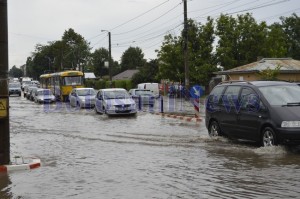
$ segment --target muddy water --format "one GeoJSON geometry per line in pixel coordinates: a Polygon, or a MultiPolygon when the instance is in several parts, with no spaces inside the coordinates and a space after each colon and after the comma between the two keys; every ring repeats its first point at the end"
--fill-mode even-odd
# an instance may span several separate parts
{"type": "Polygon", "coordinates": [[[14,156],[33,157],[41,158],[42,164],[40,168],[29,171],[23,171],[0,175],[0,198],[7,199],[15,198],[19,199],[86,198],[177,198],[300,198],[300,149],[296,147],[282,147],[260,148],[250,143],[231,141],[224,138],[214,139],[208,138],[204,123],[196,124],[170,118],[166,118],[146,112],[139,112],[136,117],[110,117],[95,114],[92,110],[78,110],[70,108],[64,103],[59,109],[54,105],[47,107],[35,104],[19,97],[10,97],[11,135],[11,160],[14,156]]]}

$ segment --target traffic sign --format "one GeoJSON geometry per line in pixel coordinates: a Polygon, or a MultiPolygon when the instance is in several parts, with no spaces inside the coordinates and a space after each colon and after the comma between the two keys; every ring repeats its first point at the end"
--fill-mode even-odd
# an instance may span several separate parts
{"type": "Polygon", "coordinates": [[[190,94],[192,98],[199,99],[203,93],[203,90],[201,86],[199,85],[195,85],[191,87],[190,90],[190,94]]]}

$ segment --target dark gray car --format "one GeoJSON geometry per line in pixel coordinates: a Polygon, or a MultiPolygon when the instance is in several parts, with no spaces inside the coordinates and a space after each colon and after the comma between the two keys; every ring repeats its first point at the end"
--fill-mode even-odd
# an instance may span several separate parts
{"type": "Polygon", "coordinates": [[[263,146],[273,146],[281,143],[290,144],[300,144],[300,88],[297,84],[278,81],[252,81],[250,82],[228,82],[218,84],[211,92],[206,101],[206,125],[210,136],[214,136],[225,135],[233,138],[250,140],[258,142],[263,146]]]}

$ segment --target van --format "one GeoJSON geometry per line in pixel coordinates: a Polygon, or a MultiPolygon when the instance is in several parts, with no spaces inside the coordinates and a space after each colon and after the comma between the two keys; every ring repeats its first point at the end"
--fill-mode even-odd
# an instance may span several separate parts
{"type": "Polygon", "coordinates": [[[141,83],[139,84],[138,85],[138,89],[146,89],[151,91],[151,93],[152,91],[154,95],[157,99],[160,95],[159,90],[159,84],[157,83],[141,83]]]}
{"type": "Polygon", "coordinates": [[[279,144],[300,144],[300,87],[295,83],[291,83],[279,81],[251,81],[249,82],[224,82],[217,85],[211,92],[206,101],[206,116],[205,120],[207,129],[210,136],[220,136],[224,135],[233,138],[258,142],[263,146],[273,146],[279,144]]]}

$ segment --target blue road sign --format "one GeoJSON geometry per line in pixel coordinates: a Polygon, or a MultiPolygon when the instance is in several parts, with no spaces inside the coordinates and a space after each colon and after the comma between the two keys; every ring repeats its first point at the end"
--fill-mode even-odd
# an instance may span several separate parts
{"type": "Polygon", "coordinates": [[[202,96],[204,92],[202,87],[199,85],[195,85],[191,87],[190,90],[190,94],[192,98],[196,98],[197,99],[201,97],[201,94],[202,96]]]}

